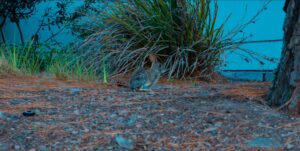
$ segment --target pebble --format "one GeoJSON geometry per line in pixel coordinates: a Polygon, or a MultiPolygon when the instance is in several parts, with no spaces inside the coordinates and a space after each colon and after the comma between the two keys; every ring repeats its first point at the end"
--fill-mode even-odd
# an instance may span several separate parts
{"type": "Polygon", "coordinates": [[[43,145],[40,145],[39,147],[39,151],[48,151],[48,150],[47,146],[43,145]]]}
{"type": "Polygon", "coordinates": [[[2,112],[0,112],[0,117],[1,119],[5,119],[6,117],[4,113],[2,112]]]}
{"type": "Polygon", "coordinates": [[[1,124],[0,127],[0,136],[2,131],[3,132],[4,129],[5,131],[6,127],[4,124],[1,124]]]}
{"type": "Polygon", "coordinates": [[[75,110],[74,113],[74,114],[79,115],[80,113],[80,111],[79,110],[75,110]]]}
{"type": "Polygon", "coordinates": [[[23,99],[13,99],[9,101],[10,105],[16,105],[25,104],[31,102],[31,101],[23,99]]]}
{"type": "Polygon", "coordinates": [[[115,97],[111,96],[107,96],[109,97],[105,97],[104,100],[107,101],[111,101],[115,100],[115,97]]]}
{"type": "Polygon", "coordinates": [[[121,136],[117,136],[115,139],[119,146],[123,148],[129,149],[133,149],[134,148],[134,144],[133,140],[125,138],[121,136]]]}
{"type": "Polygon", "coordinates": [[[294,145],[290,144],[287,144],[286,148],[289,149],[289,150],[294,148],[294,145]]]}
{"type": "Polygon", "coordinates": [[[128,113],[128,111],[124,109],[124,110],[119,111],[119,114],[122,115],[127,115],[128,113]]]}
{"type": "Polygon", "coordinates": [[[14,149],[17,150],[21,149],[20,148],[20,146],[18,145],[14,145],[14,149]]]}
{"type": "Polygon", "coordinates": [[[12,114],[1,112],[0,113],[0,119],[7,120],[13,122],[18,122],[20,118],[17,116],[12,114]]]}
{"type": "Polygon", "coordinates": [[[79,88],[69,88],[69,91],[72,95],[76,95],[80,93],[81,89],[79,88]]]}
{"type": "Polygon", "coordinates": [[[256,138],[255,138],[246,142],[247,146],[251,148],[251,147],[258,148],[263,148],[272,149],[281,148],[282,146],[280,142],[273,138],[266,138],[262,137],[258,137],[256,138]]]}
{"type": "Polygon", "coordinates": [[[105,147],[109,150],[113,150],[113,147],[111,146],[105,147]]]}
{"type": "Polygon", "coordinates": [[[114,113],[109,116],[112,118],[117,117],[117,114],[114,113]]]}
{"type": "Polygon", "coordinates": [[[36,114],[40,115],[41,113],[40,109],[35,109],[33,110],[36,114]]]}
{"type": "Polygon", "coordinates": [[[85,128],[84,131],[85,133],[89,132],[89,129],[85,128]]]}
{"type": "Polygon", "coordinates": [[[126,120],[122,117],[118,117],[116,120],[116,124],[118,124],[122,125],[126,124],[125,121],[126,120]]]}
{"type": "Polygon", "coordinates": [[[131,116],[127,123],[128,126],[133,126],[136,122],[137,120],[136,116],[131,116]]]}
{"type": "Polygon", "coordinates": [[[78,131],[73,131],[71,132],[73,135],[77,135],[78,133],[78,131]]]}
{"type": "Polygon", "coordinates": [[[0,142],[0,150],[9,150],[9,149],[8,145],[0,142]]]}

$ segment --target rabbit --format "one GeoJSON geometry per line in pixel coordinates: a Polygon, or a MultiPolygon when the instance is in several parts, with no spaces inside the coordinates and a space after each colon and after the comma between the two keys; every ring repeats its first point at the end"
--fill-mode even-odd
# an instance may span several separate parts
{"type": "Polygon", "coordinates": [[[145,90],[150,89],[151,91],[151,86],[152,86],[157,83],[160,78],[161,74],[162,74],[166,71],[165,70],[162,65],[158,62],[156,56],[152,54],[148,56],[152,64],[150,69],[146,70],[146,69],[142,67],[138,68],[135,72],[134,71],[129,82],[129,87],[130,85],[131,90],[135,91],[138,90],[145,90]]]}

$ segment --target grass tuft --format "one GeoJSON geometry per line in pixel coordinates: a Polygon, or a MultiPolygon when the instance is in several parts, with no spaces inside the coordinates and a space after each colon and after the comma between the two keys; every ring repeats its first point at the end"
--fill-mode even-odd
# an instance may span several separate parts
{"type": "Polygon", "coordinates": [[[220,56],[222,52],[230,47],[228,38],[224,35],[224,24],[217,27],[216,23],[218,11],[218,6],[216,1],[206,0],[131,0],[127,1],[116,1],[112,7],[101,14],[102,15],[97,17],[104,21],[101,24],[101,30],[90,36],[87,39],[81,46],[81,55],[88,61],[86,62],[99,71],[104,58],[108,59],[110,70],[112,74],[121,73],[125,73],[138,67],[150,63],[147,59],[150,54],[157,54],[160,60],[168,70],[168,77],[182,78],[192,76],[211,76],[215,69],[215,67],[221,63],[220,56]]]}
{"type": "Polygon", "coordinates": [[[94,81],[98,80],[97,76],[95,72],[88,68],[79,60],[73,61],[73,59],[75,56],[69,53],[62,53],[56,58],[52,60],[48,67],[47,71],[51,74],[52,74],[58,79],[62,80],[66,80],[70,79],[82,81],[94,81]]]}
{"type": "Polygon", "coordinates": [[[84,81],[94,81],[98,79],[96,73],[92,70],[86,67],[86,65],[82,63],[84,62],[79,60],[73,61],[76,56],[75,55],[65,51],[57,49],[53,49],[45,51],[43,47],[39,48],[33,48],[31,42],[25,46],[19,46],[15,45],[9,46],[4,46],[0,47],[0,75],[8,75],[12,74],[19,75],[35,75],[40,73],[43,71],[55,76],[57,78],[63,80],[68,80],[68,79],[84,81]]]}
{"type": "Polygon", "coordinates": [[[35,74],[39,72],[41,67],[42,61],[41,59],[35,51],[32,46],[32,43],[28,43],[27,45],[23,47],[15,45],[9,46],[2,46],[0,49],[1,59],[3,62],[2,64],[10,68],[11,71],[17,71],[22,72],[22,73],[27,75],[31,75],[35,74]]]}

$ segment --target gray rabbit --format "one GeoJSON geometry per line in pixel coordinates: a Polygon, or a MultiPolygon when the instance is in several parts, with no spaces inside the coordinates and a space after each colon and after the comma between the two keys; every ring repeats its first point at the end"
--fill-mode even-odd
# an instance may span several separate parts
{"type": "Polygon", "coordinates": [[[149,60],[150,60],[152,64],[150,69],[146,69],[142,67],[137,69],[138,70],[134,71],[129,82],[129,83],[131,90],[135,91],[138,90],[147,90],[152,88],[150,87],[157,83],[160,78],[161,74],[165,72],[165,70],[163,66],[157,61],[157,57],[155,55],[151,54],[149,56],[149,60]]]}

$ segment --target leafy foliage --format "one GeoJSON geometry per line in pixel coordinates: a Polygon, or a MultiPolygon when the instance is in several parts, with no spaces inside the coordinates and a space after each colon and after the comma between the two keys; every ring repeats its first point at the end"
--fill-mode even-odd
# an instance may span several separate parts
{"type": "MultiPolygon", "coordinates": [[[[20,20],[29,18],[33,13],[35,9],[36,4],[39,3],[45,0],[2,0],[4,1],[0,1],[0,17],[2,18],[2,22],[0,24],[0,29],[2,33],[2,30],[2,29],[5,23],[8,18],[14,23],[17,25],[22,43],[24,45],[25,42],[24,41],[23,35],[20,24],[20,20]]],[[[2,34],[2,38],[5,43],[5,38],[3,34],[2,34]]]]}

